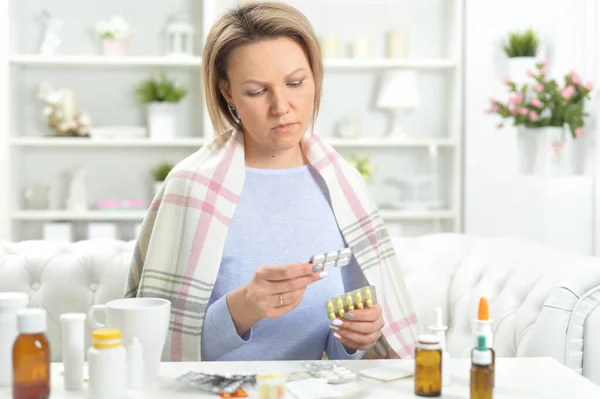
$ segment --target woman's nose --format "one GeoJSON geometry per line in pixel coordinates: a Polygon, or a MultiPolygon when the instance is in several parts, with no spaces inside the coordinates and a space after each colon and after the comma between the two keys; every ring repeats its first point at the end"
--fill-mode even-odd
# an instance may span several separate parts
{"type": "Polygon", "coordinates": [[[275,92],[272,98],[271,111],[274,115],[283,115],[289,112],[290,106],[287,97],[284,92],[280,91],[275,92]]]}

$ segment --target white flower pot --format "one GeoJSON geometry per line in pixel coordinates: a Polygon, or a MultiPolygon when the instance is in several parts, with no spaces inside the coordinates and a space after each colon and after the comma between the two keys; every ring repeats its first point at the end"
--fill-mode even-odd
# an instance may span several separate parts
{"type": "Polygon", "coordinates": [[[176,121],[175,108],[176,104],[164,102],[155,102],[147,104],[147,118],[149,137],[154,140],[172,140],[175,136],[177,125],[176,121]]]}
{"type": "Polygon", "coordinates": [[[524,128],[520,128],[517,133],[519,172],[525,174],[529,174],[539,176],[563,176],[574,175],[576,172],[576,148],[574,140],[568,130],[563,127],[542,127],[532,129],[524,128]]]}
{"type": "Polygon", "coordinates": [[[510,80],[514,82],[519,85],[521,85],[531,81],[533,78],[529,77],[526,73],[530,70],[534,73],[536,73],[536,65],[535,65],[537,61],[535,57],[514,57],[508,59],[508,66],[509,76],[510,80]]]}
{"type": "Polygon", "coordinates": [[[104,55],[109,56],[125,56],[129,54],[129,39],[103,39],[102,43],[103,51],[104,55]]]}

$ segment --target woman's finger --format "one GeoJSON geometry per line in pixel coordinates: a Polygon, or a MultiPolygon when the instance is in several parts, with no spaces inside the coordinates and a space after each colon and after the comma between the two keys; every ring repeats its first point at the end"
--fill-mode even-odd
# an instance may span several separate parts
{"type": "Polygon", "coordinates": [[[361,334],[347,331],[343,336],[338,332],[334,332],[333,336],[343,344],[351,348],[359,350],[368,350],[374,346],[381,335],[380,331],[374,333],[368,334],[361,334]]]}
{"type": "Polygon", "coordinates": [[[331,328],[335,331],[352,331],[363,334],[367,334],[375,332],[381,330],[386,325],[382,318],[378,318],[375,322],[370,322],[358,321],[338,319],[331,321],[331,328]]]}

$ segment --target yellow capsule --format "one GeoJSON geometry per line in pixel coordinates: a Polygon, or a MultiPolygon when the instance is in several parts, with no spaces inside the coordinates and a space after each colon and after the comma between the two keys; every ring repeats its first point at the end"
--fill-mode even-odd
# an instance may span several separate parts
{"type": "Polygon", "coordinates": [[[345,313],[344,308],[342,307],[338,309],[338,313],[340,317],[344,317],[345,313]]]}
{"type": "Polygon", "coordinates": [[[349,311],[354,310],[354,306],[352,298],[353,297],[349,294],[347,294],[346,297],[346,301],[348,308],[349,311]]]}
{"type": "Polygon", "coordinates": [[[356,292],[355,296],[356,300],[356,305],[358,309],[363,309],[363,303],[362,296],[360,292],[356,292]]]}
{"type": "Polygon", "coordinates": [[[336,316],[334,312],[329,312],[329,317],[331,320],[335,320],[336,318],[336,316]]]}
{"type": "Polygon", "coordinates": [[[366,302],[368,308],[372,308],[373,307],[373,303],[371,299],[367,299],[366,302]]]}
{"type": "Polygon", "coordinates": [[[370,290],[369,288],[365,288],[364,292],[365,294],[365,298],[368,299],[372,299],[372,295],[370,290]]]}
{"type": "Polygon", "coordinates": [[[334,310],[334,306],[332,301],[330,300],[329,300],[326,305],[328,312],[333,312],[334,310]]]}

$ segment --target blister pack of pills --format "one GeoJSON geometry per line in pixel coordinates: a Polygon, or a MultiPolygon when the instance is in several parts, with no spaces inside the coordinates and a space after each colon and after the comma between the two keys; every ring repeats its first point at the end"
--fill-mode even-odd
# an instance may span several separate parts
{"type": "Polygon", "coordinates": [[[200,390],[220,394],[235,394],[242,385],[246,383],[255,384],[255,373],[242,373],[230,374],[208,373],[190,371],[178,377],[177,376],[177,381],[200,390]]]}
{"type": "Polygon", "coordinates": [[[323,271],[329,268],[336,267],[342,267],[348,265],[350,262],[352,255],[350,248],[344,248],[344,249],[337,251],[328,252],[323,254],[314,255],[310,260],[314,266],[318,266],[320,271],[323,271]]]}
{"type": "Polygon", "coordinates": [[[288,375],[288,381],[296,381],[311,378],[319,378],[324,379],[331,384],[339,384],[357,380],[358,374],[343,366],[337,361],[317,361],[304,364],[305,371],[294,372],[288,375]]]}
{"type": "Polygon", "coordinates": [[[376,291],[375,286],[371,285],[358,289],[330,299],[325,302],[325,306],[328,316],[332,321],[338,317],[344,317],[345,313],[351,311],[358,309],[371,308],[377,303],[376,291]]]}

